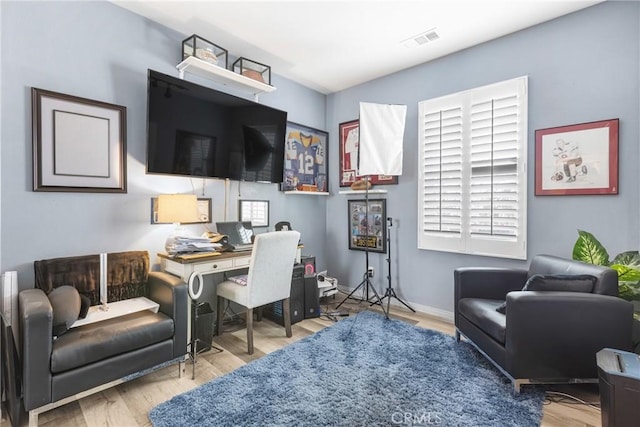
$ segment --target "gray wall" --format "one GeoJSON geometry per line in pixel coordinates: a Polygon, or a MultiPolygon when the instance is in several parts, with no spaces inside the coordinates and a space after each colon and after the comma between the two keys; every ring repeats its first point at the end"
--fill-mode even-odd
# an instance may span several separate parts
{"type": "MultiPolygon", "coordinates": [[[[613,255],[625,250],[638,249],[639,187],[638,183],[640,94],[639,45],[640,4],[636,2],[607,2],[587,9],[404,71],[329,96],[327,117],[331,135],[337,135],[339,123],[357,118],[359,101],[406,104],[408,108],[404,145],[403,175],[399,179],[399,185],[387,187],[388,216],[394,218],[392,269],[393,284],[398,294],[422,309],[447,316],[453,311],[453,269],[461,265],[526,267],[528,262],[422,250],[418,250],[416,233],[417,221],[417,105],[420,101],[524,75],[529,75],[528,162],[528,257],[541,253],[570,257],[578,228],[593,232],[613,255]],[[536,129],[601,120],[620,118],[619,196],[585,196],[543,197],[534,195],[534,133],[536,129]]],[[[328,254],[328,264],[341,283],[354,286],[360,282],[365,266],[364,254],[347,250],[347,195],[336,195],[328,203],[329,219],[327,237],[332,249],[328,254]]],[[[373,254],[370,262],[380,273],[374,281],[381,290],[386,286],[385,255],[373,254]]],[[[331,165],[338,163],[338,142],[335,136],[332,140],[331,165]]],[[[338,188],[337,175],[332,172],[331,188],[338,188]]]]}
{"type": "MultiPolygon", "coordinates": [[[[187,35],[177,33],[108,2],[21,2],[1,1],[0,5],[1,29],[1,186],[1,271],[17,270],[21,290],[33,286],[33,260],[47,258],[129,250],[148,250],[155,262],[155,254],[164,248],[164,240],[171,230],[172,225],[150,225],[150,198],[163,193],[190,193],[213,198],[213,221],[224,219],[225,181],[151,175],[145,174],[146,132],[147,68],[175,76],[182,41],[187,35]],[[31,110],[30,88],[35,87],[126,106],[127,110],[128,194],[70,193],[37,193],[32,191],[31,110]]],[[[320,266],[324,265],[326,198],[285,196],[274,184],[240,183],[231,181],[229,185],[227,219],[237,219],[237,197],[271,200],[271,229],[278,220],[289,220],[295,229],[301,231],[306,254],[316,255],[320,266]]],[[[261,102],[289,112],[289,120],[321,129],[325,126],[326,96],[282,78],[275,73],[271,81],[278,90],[261,96],[261,102]]],[[[219,89],[213,82],[186,76],[190,80],[219,89]]],[[[198,234],[206,230],[202,225],[188,226],[198,234]]],[[[202,36],[215,40],[215,33],[202,36]]],[[[249,98],[250,94],[236,93],[249,98]]]]}

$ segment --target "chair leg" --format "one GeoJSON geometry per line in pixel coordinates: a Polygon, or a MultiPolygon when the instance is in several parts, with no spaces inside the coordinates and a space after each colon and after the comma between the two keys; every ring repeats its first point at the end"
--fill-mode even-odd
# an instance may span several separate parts
{"type": "Polygon", "coordinates": [[[257,314],[256,319],[258,321],[262,321],[263,315],[263,310],[264,306],[260,306],[257,310],[257,314]]]}
{"type": "Polygon", "coordinates": [[[283,309],[284,319],[286,334],[287,337],[292,337],[291,323],[290,308],[290,300],[291,299],[287,298],[283,300],[283,309]]]}
{"type": "Polygon", "coordinates": [[[223,298],[219,296],[216,297],[217,301],[217,313],[216,332],[216,336],[220,336],[222,332],[222,326],[224,319],[224,298],[223,298]]]}
{"type": "Polygon", "coordinates": [[[246,308],[246,320],[247,334],[248,354],[251,355],[254,353],[253,334],[253,308],[246,308]]]}

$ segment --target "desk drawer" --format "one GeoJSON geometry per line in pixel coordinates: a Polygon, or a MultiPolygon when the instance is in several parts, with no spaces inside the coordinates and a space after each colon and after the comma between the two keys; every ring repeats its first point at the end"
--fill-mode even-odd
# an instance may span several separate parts
{"type": "Polygon", "coordinates": [[[193,266],[193,271],[199,273],[203,272],[224,271],[233,268],[233,260],[229,259],[227,260],[221,260],[211,261],[195,264],[193,266]]]}
{"type": "Polygon", "coordinates": [[[251,257],[249,256],[246,257],[234,259],[234,267],[248,267],[250,264],[251,257]]]}

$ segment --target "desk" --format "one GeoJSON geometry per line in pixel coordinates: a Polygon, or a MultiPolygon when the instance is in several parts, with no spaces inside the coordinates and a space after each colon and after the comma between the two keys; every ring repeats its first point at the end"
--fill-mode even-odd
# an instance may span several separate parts
{"type": "Polygon", "coordinates": [[[165,253],[158,253],[161,263],[161,267],[163,271],[170,273],[181,278],[188,283],[193,273],[204,275],[222,272],[237,270],[249,267],[251,256],[251,250],[244,252],[228,252],[217,255],[212,255],[185,259],[172,257],[165,253]]]}
{"type": "MultiPolygon", "coordinates": [[[[190,295],[192,286],[195,290],[199,285],[200,293],[204,286],[204,281],[202,276],[212,274],[243,269],[248,268],[251,260],[251,251],[245,251],[243,252],[228,252],[224,253],[182,258],[178,257],[172,257],[165,253],[158,253],[162,271],[172,274],[179,277],[190,285],[190,295]]],[[[192,311],[188,306],[187,333],[187,341],[190,347],[189,352],[193,362],[193,369],[192,378],[195,378],[195,363],[197,352],[197,348],[196,339],[192,338],[192,311]]],[[[190,300],[187,304],[191,304],[190,300]]]]}

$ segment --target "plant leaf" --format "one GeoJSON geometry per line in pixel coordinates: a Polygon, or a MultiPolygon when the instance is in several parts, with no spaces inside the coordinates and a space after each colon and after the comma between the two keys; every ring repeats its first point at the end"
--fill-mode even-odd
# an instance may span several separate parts
{"type": "Polygon", "coordinates": [[[611,264],[618,264],[633,267],[640,270],[640,253],[637,251],[627,251],[617,255],[611,262],[611,264]]]}
{"type": "Polygon", "coordinates": [[[640,286],[638,283],[628,282],[619,282],[618,295],[619,297],[628,301],[640,301],[640,286]]]}
{"type": "Polygon", "coordinates": [[[640,281],[640,271],[636,268],[629,266],[617,264],[614,264],[610,267],[618,272],[618,278],[619,282],[636,282],[640,281]]]}
{"type": "Polygon", "coordinates": [[[579,236],[574,246],[572,255],[574,260],[577,260],[596,265],[609,266],[609,254],[601,243],[596,239],[594,235],[586,231],[578,230],[579,236]]]}

